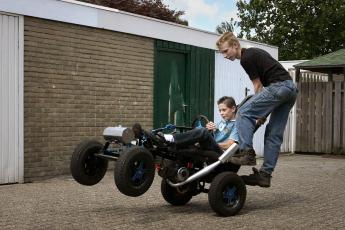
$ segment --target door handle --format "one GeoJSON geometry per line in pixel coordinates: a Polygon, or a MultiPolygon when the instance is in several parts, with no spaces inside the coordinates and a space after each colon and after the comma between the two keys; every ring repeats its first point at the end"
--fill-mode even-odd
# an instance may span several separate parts
{"type": "Polygon", "coordinates": [[[183,105],[183,112],[186,113],[187,111],[187,109],[188,105],[184,104],[183,105]]]}
{"type": "Polygon", "coordinates": [[[246,98],[248,96],[248,92],[251,90],[249,88],[245,87],[245,96],[246,98]]]}

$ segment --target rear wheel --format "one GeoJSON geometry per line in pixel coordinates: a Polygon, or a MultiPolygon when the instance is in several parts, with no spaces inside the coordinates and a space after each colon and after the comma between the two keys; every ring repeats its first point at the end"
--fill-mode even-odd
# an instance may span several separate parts
{"type": "Polygon", "coordinates": [[[161,192],[164,199],[169,203],[175,206],[181,206],[186,204],[192,199],[193,195],[194,193],[195,195],[196,184],[192,182],[186,185],[179,187],[176,188],[169,185],[166,179],[163,179],[161,183],[161,192]]]}
{"type": "Polygon", "coordinates": [[[126,152],[122,153],[118,160],[117,160],[114,172],[114,177],[115,183],[120,192],[126,195],[135,197],[144,194],[150,187],[153,181],[155,173],[154,161],[152,155],[149,151],[142,147],[130,147],[126,152]]]}
{"type": "Polygon", "coordinates": [[[98,157],[94,155],[101,152],[103,145],[97,141],[93,140],[88,140],[80,143],[75,149],[72,156],[71,161],[70,167],[71,173],[74,179],[79,183],[83,185],[94,185],[98,183],[104,176],[107,170],[108,165],[108,161],[98,157]]]}
{"type": "Polygon", "coordinates": [[[212,209],[218,214],[222,216],[232,216],[237,214],[242,208],[245,202],[246,198],[246,188],[244,183],[241,177],[234,173],[230,172],[225,172],[216,176],[212,182],[210,188],[208,195],[209,203],[212,209]]]}

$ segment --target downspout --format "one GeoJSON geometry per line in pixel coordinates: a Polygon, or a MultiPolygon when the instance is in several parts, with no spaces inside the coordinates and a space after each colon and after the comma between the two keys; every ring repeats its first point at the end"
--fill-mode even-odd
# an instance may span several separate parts
{"type": "MultiPolygon", "coordinates": [[[[291,140],[291,153],[295,153],[296,151],[296,136],[297,118],[296,120],[297,114],[297,102],[296,100],[295,104],[292,109],[292,123],[291,140]]],[[[298,68],[296,68],[294,79],[293,79],[297,88],[300,84],[299,85],[300,76],[300,69],[298,68]]]]}

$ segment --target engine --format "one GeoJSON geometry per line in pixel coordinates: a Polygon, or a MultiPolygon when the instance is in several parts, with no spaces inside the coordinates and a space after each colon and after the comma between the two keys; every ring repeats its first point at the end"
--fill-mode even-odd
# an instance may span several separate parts
{"type": "Polygon", "coordinates": [[[184,167],[180,167],[177,171],[176,176],[176,178],[178,182],[182,182],[186,180],[189,176],[190,172],[189,172],[188,168],[184,167]]]}
{"type": "Polygon", "coordinates": [[[158,169],[158,173],[161,177],[169,179],[171,181],[178,182],[182,182],[186,180],[193,172],[193,171],[192,167],[187,167],[189,166],[188,164],[185,166],[178,164],[169,160],[166,160],[158,169]]]}

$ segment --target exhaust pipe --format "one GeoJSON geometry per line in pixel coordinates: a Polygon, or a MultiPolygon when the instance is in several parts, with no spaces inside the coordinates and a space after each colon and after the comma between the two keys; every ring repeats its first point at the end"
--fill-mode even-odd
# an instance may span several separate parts
{"type": "Polygon", "coordinates": [[[167,180],[168,184],[173,187],[177,187],[182,186],[193,181],[202,177],[206,175],[212,171],[219,165],[228,161],[229,161],[230,157],[234,155],[238,149],[238,144],[234,143],[217,159],[219,160],[211,164],[194,174],[184,181],[179,183],[174,184],[169,180],[167,180]]]}

